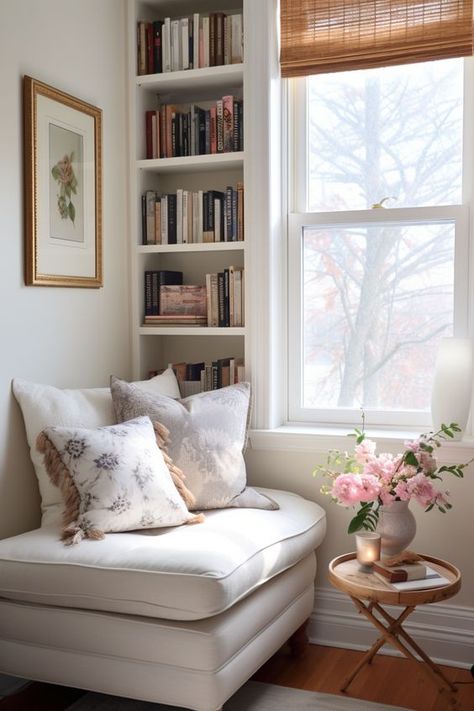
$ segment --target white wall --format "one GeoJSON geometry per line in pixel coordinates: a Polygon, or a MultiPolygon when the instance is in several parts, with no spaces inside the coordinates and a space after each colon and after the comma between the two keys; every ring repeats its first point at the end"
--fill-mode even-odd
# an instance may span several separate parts
{"type": "Polygon", "coordinates": [[[17,376],[34,381],[67,387],[107,384],[110,372],[128,376],[130,367],[126,223],[126,109],[125,4],[123,0],[0,0],[0,363],[0,538],[35,526],[38,520],[35,479],[27,456],[21,415],[10,391],[11,378],[17,376]],[[25,73],[103,109],[103,197],[104,287],[100,289],[25,287],[23,280],[22,120],[21,80],[25,73]]]}

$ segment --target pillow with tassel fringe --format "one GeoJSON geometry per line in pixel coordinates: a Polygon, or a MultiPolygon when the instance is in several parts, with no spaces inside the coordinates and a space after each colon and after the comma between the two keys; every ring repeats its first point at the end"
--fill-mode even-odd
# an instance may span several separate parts
{"type": "Polygon", "coordinates": [[[48,427],[40,433],[37,439],[37,448],[43,456],[45,467],[53,484],[61,489],[65,505],[62,538],[67,545],[78,543],[84,538],[101,539],[107,533],[201,522],[204,516],[189,514],[185,501],[192,505],[192,495],[185,486],[182,473],[160,449],[159,442],[163,447],[168,433],[157,426],[157,433],[150,419],[144,416],[116,425],[91,429],[64,427],[48,427]]]}

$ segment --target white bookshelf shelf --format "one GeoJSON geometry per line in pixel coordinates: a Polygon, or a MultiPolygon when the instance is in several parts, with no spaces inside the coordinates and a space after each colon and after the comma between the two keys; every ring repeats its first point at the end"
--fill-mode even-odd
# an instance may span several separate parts
{"type": "Polygon", "coordinates": [[[155,326],[149,325],[139,327],[139,335],[144,336],[158,336],[162,335],[167,336],[219,336],[245,336],[245,327],[213,327],[191,326],[155,326]]]}
{"type": "Polygon", "coordinates": [[[156,245],[140,245],[136,248],[139,254],[168,253],[208,252],[237,251],[241,251],[245,249],[245,241],[235,241],[233,242],[199,243],[176,244],[156,245]]]}
{"type": "Polygon", "coordinates": [[[227,92],[232,88],[242,87],[244,67],[243,63],[219,66],[147,75],[137,76],[136,80],[137,86],[155,91],[162,94],[176,94],[187,90],[220,89],[227,92]]]}
{"type": "Polygon", "coordinates": [[[137,167],[142,170],[153,171],[161,173],[196,172],[222,170],[243,168],[244,152],[234,152],[232,153],[210,154],[191,156],[156,159],[137,160],[137,167]]]}

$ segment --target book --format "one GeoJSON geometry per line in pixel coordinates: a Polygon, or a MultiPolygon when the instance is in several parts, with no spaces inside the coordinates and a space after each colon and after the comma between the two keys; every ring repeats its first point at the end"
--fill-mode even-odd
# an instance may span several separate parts
{"type": "Polygon", "coordinates": [[[424,579],[411,580],[396,582],[390,582],[382,575],[374,570],[374,576],[383,581],[390,589],[399,591],[418,590],[441,587],[450,583],[448,579],[440,574],[429,566],[426,566],[426,573],[424,579]]]}
{"type": "Polygon", "coordinates": [[[184,274],[180,271],[162,270],[147,270],[145,273],[144,285],[145,291],[145,316],[160,315],[160,289],[164,284],[177,285],[182,284],[184,274]]]}
{"type": "Polygon", "coordinates": [[[207,318],[207,310],[206,287],[197,285],[167,285],[160,288],[160,315],[188,315],[201,316],[207,318]]]}
{"type": "Polygon", "coordinates": [[[377,573],[391,583],[402,582],[410,580],[418,580],[426,577],[426,565],[419,563],[415,563],[407,565],[399,565],[391,567],[384,565],[382,561],[377,561],[373,563],[373,571],[377,573]]]}
{"type": "Polygon", "coordinates": [[[153,315],[145,316],[144,321],[144,325],[179,326],[207,326],[207,319],[206,317],[190,315],[153,315]]]}

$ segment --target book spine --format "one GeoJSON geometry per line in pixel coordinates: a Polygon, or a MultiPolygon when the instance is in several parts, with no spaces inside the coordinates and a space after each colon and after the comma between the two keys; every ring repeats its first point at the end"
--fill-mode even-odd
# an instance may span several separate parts
{"type": "Polygon", "coordinates": [[[232,49],[231,54],[231,59],[232,63],[241,63],[243,60],[242,29],[242,14],[236,14],[231,16],[232,49]]]}
{"type": "Polygon", "coordinates": [[[168,244],[168,195],[161,196],[161,244],[168,244]]]}
{"type": "Polygon", "coordinates": [[[149,315],[159,315],[160,311],[159,296],[160,298],[159,281],[158,271],[152,271],[151,293],[151,311],[149,315]]]}
{"type": "Polygon", "coordinates": [[[164,19],[162,31],[162,56],[163,72],[171,72],[171,19],[168,17],[164,19]]]}
{"type": "Polygon", "coordinates": [[[168,244],[177,244],[177,205],[176,194],[168,194],[168,236],[168,244]]]}
{"type": "Polygon", "coordinates": [[[177,244],[183,244],[183,189],[177,189],[176,196],[176,240],[177,244]]]}
{"type": "Polygon", "coordinates": [[[225,64],[224,63],[224,13],[220,12],[215,14],[215,64],[216,66],[225,64]]]}
{"type": "Polygon", "coordinates": [[[153,52],[153,71],[156,73],[162,73],[163,69],[162,58],[162,31],[163,21],[159,20],[153,23],[153,37],[154,41],[153,52]]]}
{"type": "Polygon", "coordinates": [[[202,19],[202,25],[203,47],[203,52],[202,63],[202,67],[210,67],[210,50],[209,37],[210,25],[209,16],[204,16],[202,19]]]}
{"type": "Polygon", "coordinates": [[[180,23],[181,27],[181,69],[185,70],[189,69],[189,18],[186,17],[181,19],[180,23]]]}
{"type": "Polygon", "coordinates": [[[153,159],[153,120],[154,110],[147,110],[145,113],[145,155],[146,159],[153,159]]]}
{"type": "Polygon", "coordinates": [[[144,276],[144,307],[145,317],[152,314],[152,271],[145,271],[144,276]]]}
{"type": "Polygon", "coordinates": [[[140,21],[137,26],[137,71],[138,75],[146,75],[146,37],[145,22],[140,21]]]}
{"type": "Polygon", "coordinates": [[[211,302],[211,319],[209,323],[210,326],[216,327],[219,325],[218,304],[218,277],[217,273],[212,273],[210,278],[211,302]]]}
{"type": "Polygon", "coordinates": [[[229,268],[224,269],[224,313],[225,325],[227,328],[230,324],[230,289],[229,268]]]}
{"type": "Polygon", "coordinates": [[[240,151],[240,145],[239,136],[240,132],[239,127],[240,118],[239,109],[239,102],[236,100],[234,100],[233,105],[233,109],[232,140],[232,151],[240,151]]]}
{"type": "Polygon", "coordinates": [[[216,66],[216,13],[211,13],[209,17],[209,66],[216,66]]]}
{"type": "Polygon", "coordinates": [[[210,108],[209,112],[210,116],[210,153],[214,155],[217,151],[217,126],[216,107],[215,105],[210,108]]]}
{"type": "Polygon", "coordinates": [[[157,197],[155,203],[155,241],[156,245],[161,243],[161,198],[157,197]]]}
{"type": "Polygon", "coordinates": [[[216,117],[217,149],[217,153],[221,153],[224,152],[224,128],[223,105],[223,100],[219,99],[216,103],[216,117]]]}
{"type": "Polygon", "coordinates": [[[179,20],[171,20],[171,71],[179,71],[180,67],[180,36],[179,27],[180,23],[179,20]]]}
{"type": "Polygon", "coordinates": [[[231,64],[232,53],[231,40],[232,34],[231,27],[232,29],[231,20],[230,16],[225,16],[224,19],[224,64],[227,65],[231,64]]]}
{"type": "Polygon", "coordinates": [[[218,299],[218,327],[226,327],[225,318],[225,292],[224,273],[220,271],[217,275],[218,299]]]}
{"type": "Polygon", "coordinates": [[[152,23],[147,22],[146,25],[146,74],[153,73],[154,53],[154,40],[152,23]]]}
{"type": "Polygon", "coordinates": [[[200,17],[199,13],[194,13],[193,16],[193,68],[200,68],[199,59],[199,51],[200,17]]]}
{"type": "Polygon", "coordinates": [[[237,184],[237,241],[244,241],[244,188],[243,183],[239,182],[237,184]]]}
{"type": "Polygon", "coordinates": [[[155,211],[156,193],[153,191],[146,191],[146,244],[149,245],[154,244],[155,240],[155,211]]]}
{"type": "Polygon", "coordinates": [[[237,240],[237,225],[238,221],[237,206],[237,191],[233,189],[232,194],[232,198],[231,211],[232,215],[231,220],[232,229],[231,238],[232,242],[237,240]]]}
{"type": "Polygon", "coordinates": [[[205,113],[205,154],[211,153],[211,141],[210,118],[210,111],[206,110],[205,113]]]}
{"type": "Polygon", "coordinates": [[[146,208],[146,195],[142,193],[141,200],[141,222],[142,240],[142,244],[145,245],[147,244],[147,231],[146,208]]]}
{"type": "Polygon", "coordinates": [[[224,96],[222,100],[223,102],[223,152],[233,152],[233,111],[234,101],[232,96],[224,96]]]}

